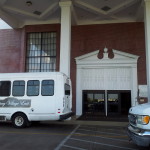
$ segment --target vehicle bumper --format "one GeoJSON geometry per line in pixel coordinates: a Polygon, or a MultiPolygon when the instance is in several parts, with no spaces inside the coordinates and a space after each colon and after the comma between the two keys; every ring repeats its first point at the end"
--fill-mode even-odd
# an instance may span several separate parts
{"type": "Polygon", "coordinates": [[[130,125],[129,125],[127,129],[127,133],[129,137],[133,142],[139,146],[148,147],[150,144],[150,130],[142,130],[138,128],[135,128],[130,125]]]}
{"type": "Polygon", "coordinates": [[[64,120],[74,115],[74,113],[73,112],[69,112],[69,113],[61,115],[60,114],[60,119],[58,120],[64,120]]]}

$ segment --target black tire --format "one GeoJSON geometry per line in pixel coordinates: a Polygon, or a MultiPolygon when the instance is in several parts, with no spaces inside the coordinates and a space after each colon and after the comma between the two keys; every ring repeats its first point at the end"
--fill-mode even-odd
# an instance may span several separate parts
{"type": "Polygon", "coordinates": [[[19,113],[15,114],[12,118],[12,123],[15,128],[23,128],[27,126],[28,126],[29,122],[25,114],[21,113],[19,113]]]}

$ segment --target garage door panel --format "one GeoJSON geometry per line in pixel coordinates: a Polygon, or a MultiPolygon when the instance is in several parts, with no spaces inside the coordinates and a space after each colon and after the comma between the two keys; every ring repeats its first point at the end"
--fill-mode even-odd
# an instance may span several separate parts
{"type": "Polygon", "coordinates": [[[99,90],[99,89],[103,90],[107,89],[108,90],[130,90],[131,88],[131,69],[129,68],[107,68],[91,69],[87,68],[89,69],[83,69],[81,74],[82,84],[82,89],[84,89],[89,90],[87,89],[99,90]]]}

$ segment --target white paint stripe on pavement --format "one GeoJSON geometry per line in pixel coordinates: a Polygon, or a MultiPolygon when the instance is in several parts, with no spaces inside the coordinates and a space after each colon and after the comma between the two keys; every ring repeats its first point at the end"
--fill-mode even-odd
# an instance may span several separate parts
{"type": "Polygon", "coordinates": [[[107,133],[109,132],[96,131],[83,129],[79,129],[77,130],[86,131],[99,133],[109,134],[113,135],[117,135],[122,136],[123,134],[109,133],[111,132],[107,133]]]}
{"type": "MultiPolygon", "coordinates": [[[[106,131],[112,131],[117,130],[117,131],[121,129],[123,133],[121,134],[124,134],[125,133],[123,129],[123,127],[111,128],[110,129],[110,125],[109,128],[106,129],[106,127],[102,127],[99,129],[104,129],[106,131]]],[[[89,129],[93,130],[97,127],[93,127],[83,126],[79,128],[82,129],[86,129],[91,130],[89,129]]]]}
{"type": "Polygon", "coordinates": [[[118,139],[114,137],[115,138],[108,137],[104,136],[106,137],[99,135],[95,135],[89,134],[85,134],[77,132],[73,135],[78,135],[78,134],[82,136],[82,135],[85,136],[92,136],[104,139],[108,139],[113,140],[124,142],[129,142],[129,140],[126,140],[118,139]]]}
{"type": "Polygon", "coordinates": [[[97,142],[93,142],[88,140],[83,140],[74,138],[70,138],[71,140],[75,140],[78,141],[91,143],[105,146],[113,147],[121,149],[134,150],[138,150],[136,149],[125,147],[118,146],[114,145],[101,143],[97,142]]]}
{"type": "Polygon", "coordinates": [[[84,149],[82,148],[76,147],[65,145],[62,146],[65,147],[78,150],[86,150],[88,149],[84,149]]]}
{"type": "Polygon", "coordinates": [[[76,131],[80,126],[81,125],[78,125],[65,139],[53,150],[60,150],[60,149],[65,143],[76,131]]]}

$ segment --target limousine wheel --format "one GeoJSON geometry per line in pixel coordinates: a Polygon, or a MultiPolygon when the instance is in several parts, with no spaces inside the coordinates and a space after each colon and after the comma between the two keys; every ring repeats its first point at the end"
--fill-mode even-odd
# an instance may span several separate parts
{"type": "Polygon", "coordinates": [[[27,115],[25,115],[22,113],[19,113],[15,114],[12,118],[12,122],[15,128],[23,128],[27,126],[28,124],[28,120],[26,116],[27,115]]]}

